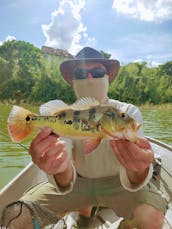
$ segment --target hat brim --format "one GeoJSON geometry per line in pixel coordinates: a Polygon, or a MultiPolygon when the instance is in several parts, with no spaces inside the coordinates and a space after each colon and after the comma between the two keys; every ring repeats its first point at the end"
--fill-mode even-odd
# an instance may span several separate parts
{"type": "Polygon", "coordinates": [[[104,65],[107,71],[107,75],[109,76],[109,82],[111,83],[115,78],[119,70],[120,66],[120,64],[118,60],[110,59],[104,59],[102,58],[98,59],[92,58],[88,58],[90,59],[77,59],[64,61],[60,66],[60,70],[63,77],[65,81],[71,85],[72,85],[72,81],[74,76],[74,70],[77,66],[78,65],[84,62],[88,62],[92,61],[100,63],[104,65]]]}

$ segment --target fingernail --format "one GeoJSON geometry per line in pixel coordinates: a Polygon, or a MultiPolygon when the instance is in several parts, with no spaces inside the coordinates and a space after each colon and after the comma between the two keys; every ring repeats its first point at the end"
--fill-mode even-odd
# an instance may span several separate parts
{"type": "Polygon", "coordinates": [[[47,152],[43,152],[40,157],[42,159],[45,157],[46,153],[47,152]]]}

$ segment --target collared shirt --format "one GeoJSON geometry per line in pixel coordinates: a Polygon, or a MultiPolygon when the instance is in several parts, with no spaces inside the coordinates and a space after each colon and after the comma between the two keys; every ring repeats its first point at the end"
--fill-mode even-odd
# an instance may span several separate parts
{"type": "MultiPolygon", "coordinates": [[[[62,194],[69,193],[72,189],[76,179],[77,172],[80,176],[88,178],[96,178],[112,176],[120,176],[120,180],[123,187],[131,192],[139,190],[147,184],[150,180],[153,172],[153,167],[151,163],[148,174],[144,182],[138,185],[134,185],[129,181],[126,170],[120,163],[116,157],[110,144],[109,139],[103,139],[96,149],[89,154],[88,155],[84,154],[83,150],[84,146],[82,140],[75,140],[71,141],[70,139],[66,139],[62,139],[67,142],[66,147],[72,162],[74,173],[73,180],[70,185],[70,186],[64,189],[60,188],[56,183],[53,176],[48,176],[49,181],[58,189],[56,190],[62,194]]],[[[129,116],[133,118],[139,124],[143,124],[142,116],[140,110],[136,106],[115,100],[109,99],[107,103],[112,106],[116,107],[118,109],[129,114],[129,116]]],[[[143,127],[141,127],[138,132],[138,136],[143,136],[143,127]]]]}

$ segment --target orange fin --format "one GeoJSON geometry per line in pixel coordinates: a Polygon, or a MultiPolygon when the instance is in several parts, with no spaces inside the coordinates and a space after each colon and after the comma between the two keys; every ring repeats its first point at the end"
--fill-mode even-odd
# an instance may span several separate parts
{"type": "Polygon", "coordinates": [[[94,149],[95,150],[100,143],[101,139],[87,139],[89,140],[84,140],[84,153],[87,154],[91,153],[94,149]]]}
{"type": "Polygon", "coordinates": [[[25,138],[31,134],[34,128],[34,127],[32,124],[32,122],[30,122],[27,120],[27,116],[29,119],[29,116],[34,115],[36,115],[27,110],[21,107],[17,106],[13,106],[13,107],[9,115],[7,123],[9,135],[12,140],[12,141],[16,142],[20,142],[25,139],[25,138]]]}

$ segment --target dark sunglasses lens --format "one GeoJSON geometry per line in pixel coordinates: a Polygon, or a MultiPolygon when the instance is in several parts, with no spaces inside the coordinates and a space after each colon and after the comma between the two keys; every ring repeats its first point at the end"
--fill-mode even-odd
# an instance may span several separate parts
{"type": "Polygon", "coordinates": [[[94,68],[90,70],[91,75],[92,73],[93,78],[99,78],[104,77],[105,73],[106,75],[106,70],[102,68],[98,67],[96,68],[94,68]]]}
{"type": "Polygon", "coordinates": [[[75,79],[85,79],[87,75],[87,70],[79,68],[77,68],[76,70],[75,68],[74,75],[75,79]]]}
{"type": "Polygon", "coordinates": [[[78,68],[74,70],[74,75],[75,79],[86,79],[88,74],[90,73],[91,74],[93,78],[99,78],[103,77],[106,73],[106,70],[102,68],[98,67],[97,67],[90,69],[86,69],[78,68]]]}

